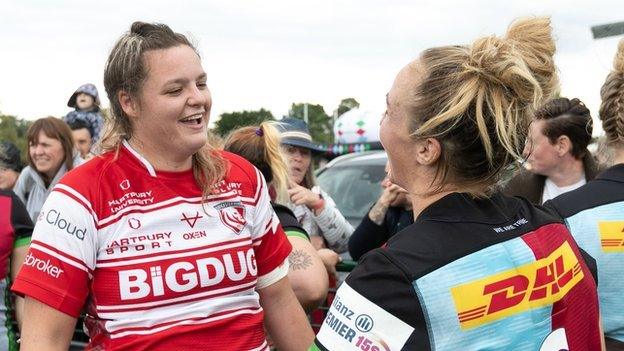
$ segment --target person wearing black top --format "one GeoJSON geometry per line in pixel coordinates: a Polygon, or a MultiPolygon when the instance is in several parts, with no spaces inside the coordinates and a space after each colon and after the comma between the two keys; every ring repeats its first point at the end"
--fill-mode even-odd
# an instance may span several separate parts
{"type": "Polygon", "coordinates": [[[525,199],[504,196],[495,188],[508,169],[520,157],[533,110],[556,92],[558,84],[553,58],[555,49],[549,18],[528,18],[512,23],[505,37],[484,37],[467,46],[446,46],[425,50],[419,58],[401,70],[387,96],[387,109],[381,123],[380,138],[388,154],[391,181],[405,189],[412,200],[414,223],[394,235],[387,244],[366,254],[340,287],[313,345],[315,350],[575,350],[600,350],[602,345],[594,260],[580,249],[558,215],[525,199]]]}
{"type": "Polygon", "coordinates": [[[13,329],[13,319],[17,320],[19,326],[23,317],[23,298],[11,294],[9,290],[11,284],[25,260],[33,229],[33,224],[25,207],[16,195],[11,190],[0,190],[0,288],[5,298],[0,300],[0,350],[12,350],[18,348],[16,335],[13,329]]]}
{"type": "Polygon", "coordinates": [[[607,146],[613,151],[614,165],[580,188],[555,198],[546,204],[555,208],[564,219],[579,246],[585,250],[595,258],[598,266],[598,293],[605,336],[608,350],[624,350],[624,300],[622,296],[624,289],[624,130],[624,107],[622,103],[624,99],[624,40],[621,40],[615,60],[613,71],[608,75],[601,90],[602,101],[599,113],[606,136],[607,146]]]}
{"type": "Polygon", "coordinates": [[[381,183],[383,190],[379,198],[362,220],[349,239],[348,247],[351,258],[357,261],[366,253],[375,248],[381,247],[391,237],[402,229],[413,223],[413,216],[410,199],[406,196],[406,191],[395,184],[392,184],[386,176],[381,183]]]}

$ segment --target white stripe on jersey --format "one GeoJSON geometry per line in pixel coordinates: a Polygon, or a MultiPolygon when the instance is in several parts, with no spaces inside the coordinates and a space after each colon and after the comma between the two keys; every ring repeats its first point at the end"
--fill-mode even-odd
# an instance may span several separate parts
{"type": "Polygon", "coordinates": [[[269,350],[268,343],[266,339],[265,339],[263,343],[260,347],[248,350],[251,351],[264,351],[269,350]]]}
{"type": "Polygon", "coordinates": [[[135,330],[122,332],[112,333],[110,335],[111,338],[118,338],[130,335],[147,335],[157,333],[164,330],[177,326],[181,325],[196,324],[201,324],[208,323],[240,315],[247,314],[255,314],[263,312],[262,308],[258,308],[256,309],[243,309],[232,312],[214,317],[210,317],[202,319],[192,318],[194,319],[187,319],[179,321],[163,326],[156,327],[152,328],[145,328],[145,330],[135,330]]]}
{"type": "Polygon", "coordinates": [[[157,307],[163,305],[187,301],[204,297],[209,297],[215,295],[219,295],[241,289],[254,290],[258,279],[255,279],[248,283],[230,287],[213,290],[185,296],[153,302],[149,302],[136,304],[119,304],[110,306],[98,305],[96,307],[98,314],[102,311],[110,311],[132,309],[147,309],[157,307]]]}
{"type": "Polygon", "coordinates": [[[87,199],[81,194],[72,188],[63,184],[56,184],[54,188],[55,189],[57,188],[66,191],[74,196],[84,203],[84,205],[86,205],[88,210],[93,217],[96,224],[98,221],[98,217],[94,210],[93,209],[91,202],[87,199]]]}
{"type": "Polygon", "coordinates": [[[263,177],[257,168],[254,168],[256,172],[256,181],[258,185],[256,188],[256,191],[254,195],[254,201],[258,201],[259,195],[263,187],[263,177]]]}
{"type": "MultiPolygon", "coordinates": [[[[189,249],[189,251],[167,254],[167,252],[159,253],[155,253],[151,256],[138,259],[126,259],[110,262],[100,262],[96,263],[96,268],[111,267],[125,266],[145,263],[156,262],[173,258],[179,258],[213,252],[231,248],[242,247],[247,247],[250,243],[247,241],[236,240],[236,242],[223,244],[224,245],[215,246],[203,249],[195,250],[189,249]]],[[[244,238],[238,238],[243,240],[244,238]]]]}
{"type": "Polygon", "coordinates": [[[248,289],[220,296],[220,300],[214,300],[209,302],[204,299],[198,299],[191,301],[186,301],[157,308],[152,308],[144,309],[139,312],[135,310],[127,311],[98,311],[96,316],[100,319],[107,320],[107,330],[112,331],[122,328],[133,327],[145,327],[168,322],[174,320],[187,319],[198,315],[205,316],[217,314],[240,308],[258,308],[259,304],[258,300],[250,297],[255,295],[255,290],[248,289]]]}
{"type": "Polygon", "coordinates": [[[90,279],[92,278],[91,272],[87,266],[79,263],[73,260],[69,259],[58,253],[34,242],[31,241],[30,248],[38,250],[43,252],[58,259],[63,262],[84,271],[88,274],[90,279]]]}

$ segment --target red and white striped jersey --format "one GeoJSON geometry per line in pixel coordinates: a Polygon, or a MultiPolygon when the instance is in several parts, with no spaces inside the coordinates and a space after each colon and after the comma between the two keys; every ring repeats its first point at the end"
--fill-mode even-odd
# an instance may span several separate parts
{"type": "Polygon", "coordinates": [[[218,350],[268,350],[262,324],[263,314],[256,289],[272,284],[287,274],[286,264],[291,247],[270,205],[266,184],[259,171],[241,157],[225,152],[221,153],[230,165],[227,175],[215,188],[214,194],[202,202],[200,189],[194,180],[192,172],[156,172],[152,166],[125,142],[118,155],[107,153],[69,172],[50,194],[38,218],[28,256],[13,287],[14,292],[27,295],[77,318],[86,302],[86,324],[91,338],[90,349],[170,350],[195,349],[218,350]]]}

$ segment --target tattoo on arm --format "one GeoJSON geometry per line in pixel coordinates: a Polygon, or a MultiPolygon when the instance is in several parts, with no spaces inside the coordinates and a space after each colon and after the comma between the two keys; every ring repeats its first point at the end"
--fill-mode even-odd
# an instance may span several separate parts
{"type": "Polygon", "coordinates": [[[368,215],[372,222],[378,225],[380,225],[383,223],[385,215],[388,209],[388,207],[383,205],[378,202],[376,202],[374,206],[370,210],[368,215]]]}
{"type": "Polygon", "coordinates": [[[301,250],[295,250],[291,252],[288,258],[290,267],[293,271],[295,270],[306,269],[312,265],[312,261],[310,255],[301,250]]]}

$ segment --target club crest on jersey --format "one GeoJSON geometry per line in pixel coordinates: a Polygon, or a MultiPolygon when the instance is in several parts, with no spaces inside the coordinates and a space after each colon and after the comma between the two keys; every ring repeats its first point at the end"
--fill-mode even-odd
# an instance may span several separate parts
{"type": "Polygon", "coordinates": [[[128,179],[124,179],[119,185],[122,190],[128,190],[130,187],[130,183],[128,179]]]}
{"type": "Polygon", "coordinates": [[[217,204],[213,207],[218,210],[220,219],[224,225],[232,230],[235,234],[239,234],[244,228],[246,224],[245,215],[245,208],[240,201],[228,201],[217,204]]]}

